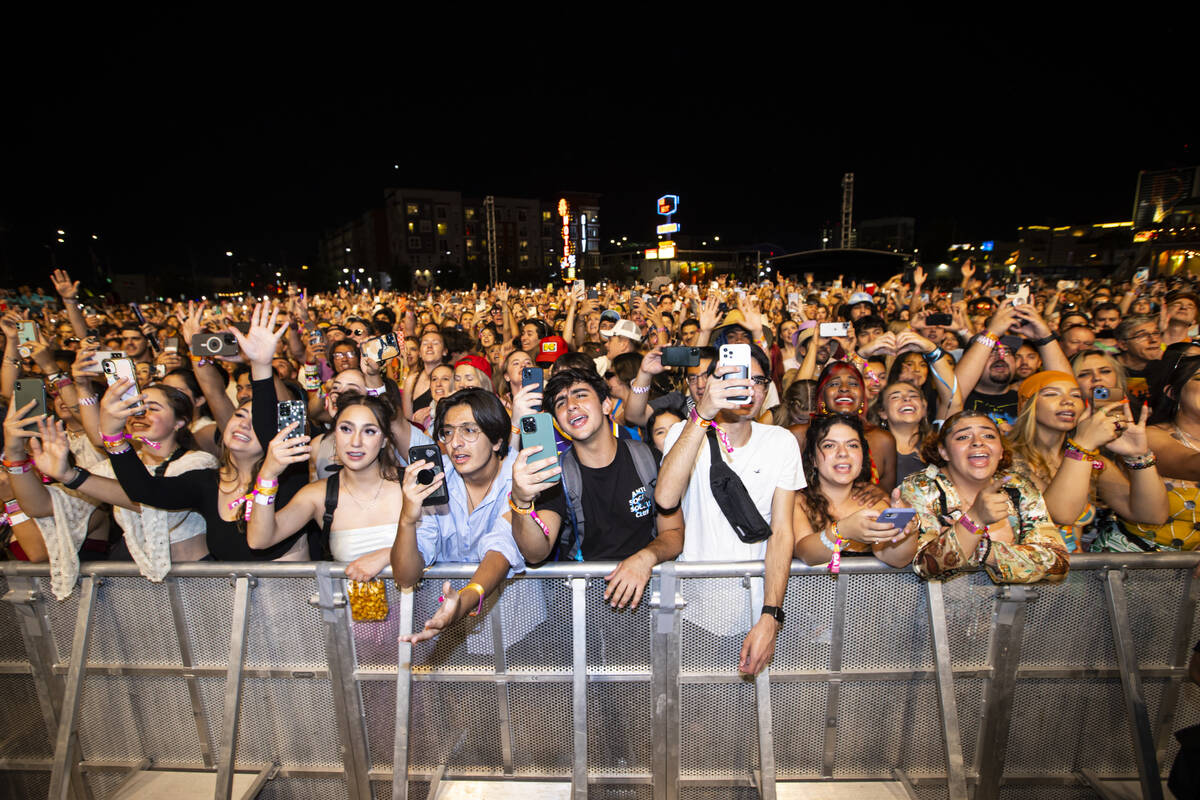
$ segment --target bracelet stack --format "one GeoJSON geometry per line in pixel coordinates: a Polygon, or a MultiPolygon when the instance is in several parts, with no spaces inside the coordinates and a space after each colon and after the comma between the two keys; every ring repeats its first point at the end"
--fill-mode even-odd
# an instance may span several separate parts
{"type": "Polygon", "coordinates": [[[17,500],[12,500],[6,501],[4,517],[7,524],[13,527],[29,520],[28,516],[22,512],[17,500]]]}
{"type": "Polygon", "coordinates": [[[833,553],[829,566],[829,570],[832,575],[836,575],[840,573],[841,555],[841,551],[845,541],[840,535],[836,522],[834,522],[832,528],[832,534],[834,538],[833,553]]]}
{"type": "Polygon", "coordinates": [[[128,442],[128,435],[123,433],[118,435],[101,435],[102,442],[109,455],[116,455],[124,453],[132,449],[128,442]]]}
{"type": "Polygon", "coordinates": [[[1097,450],[1091,450],[1084,448],[1072,439],[1068,438],[1064,451],[1064,457],[1082,461],[1090,461],[1094,470],[1102,470],[1104,465],[1097,450]]]}
{"type": "Polygon", "coordinates": [[[258,505],[269,506],[274,504],[279,488],[278,479],[264,479],[258,476],[255,488],[252,492],[254,504],[258,505]]]}
{"type": "Polygon", "coordinates": [[[999,341],[1000,338],[989,332],[985,332],[976,336],[975,343],[976,343],[981,345],[988,349],[994,348],[999,341]]]}
{"type": "Polygon", "coordinates": [[[1131,470],[1138,470],[1147,469],[1155,466],[1157,461],[1155,454],[1153,452],[1149,452],[1139,456],[1124,457],[1122,460],[1125,466],[1131,470]]]}
{"type": "Polygon", "coordinates": [[[633,394],[639,395],[648,393],[651,390],[651,385],[641,386],[635,384],[631,384],[630,387],[633,394]]]}
{"type": "Polygon", "coordinates": [[[727,433],[711,419],[706,419],[700,416],[696,408],[693,408],[689,414],[689,421],[703,429],[710,427],[714,429],[718,438],[728,453],[731,454],[735,451],[728,439],[727,433]]]}
{"type": "Polygon", "coordinates": [[[33,469],[33,460],[28,458],[21,461],[11,461],[7,459],[0,461],[8,473],[14,475],[28,473],[33,469]]]}
{"type": "Polygon", "coordinates": [[[540,518],[537,514],[534,506],[532,502],[528,508],[522,508],[516,505],[510,492],[508,495],[508,503],[513,512],[522,515],[529,516],[540,528],[547,539],[551,536],[549,528],[540,518]]]}
{"type": "Polygon", "coordinates": [[[468,590],[472,590],[476,592],[478,597],[478,603],[474,611],[469,612],[469,616],[477,616],[481,613],[485,592],[482,586],[476,582],[471,582],[458,591],[459,597],[464,592],[468,590]]]}
{"type": "Polygon", "coordinates": [[[98,404],[98,397],[94,395],[79,397],[78,402],[78,406],[93,406],[98,404]]]}

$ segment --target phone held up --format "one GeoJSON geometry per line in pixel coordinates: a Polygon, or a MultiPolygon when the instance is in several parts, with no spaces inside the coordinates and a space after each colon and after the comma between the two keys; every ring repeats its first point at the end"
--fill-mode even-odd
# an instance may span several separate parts
{"type": "MultiPolygon", "coordinates": [[[[409,448],[409,465],[418,461],[425,461],[429,463],[417,474],[417,482],[422,485],[430,485],[438,474],[444,473],[441,457],[441,450],[435,445],[418,445],[409,448]]],[[[422,506],[442,505],[448,503],[449,498],[447,486],[444,482],[431,494],[424,499],[422,506]]]]}
{"type": "MultiPolygon", "coordinates": [[[[722,380],[746,379],[750,377],[750,367],[751,355],[750,344],[726,344],[721,346],[718,355],[718,366],[737,366],[739,370],[723,375],[722,380]]],[[[752,399],[750,395],[730,396],[729,401],[738,405],[748,405],[752,399]]]]}
{"type": "Polygon", "coordinates": [[[540,452],[531,454],[528,460],[532,462],[554,456],[555,462],[536,474],[539,482],[557,481],[558,477],[548,473],[558,465],[557,456],[557,446],[554,434],[553,419],[549,413],[541,412],[535,414],[523,416],[519,425],[522,450],[536,446],[540,447],[540,452]]]}
{"type": "Polygon", "coordinates": [[[39,379],[26,379],[17,379],[14,384],[13,405],[18,410],[31,401],[35,401],[34,407],[24,415],[28,419],[21,425],[26,426],[34,423],[31,418],[48,413],[47,395],[44,382],[39,379]]]}
{"type": "Polygon", "coordinates": [[[537,391],[544,391],[544,372],[541,367],[534,366],[522,368],[522,387],[533,385],[537,386],[537,391]]]}
{"type": "Polygon", "coordinates": [[[305,424],[307,415],[306,404],[302,401],[278,401],[277,406],[277,432],[281,431],[288,425],[294,422],[298,422],[297,427],[290,431],[286,438],[290,439],[300,437],[305,434],[305,424]]]}
{"type": "MultiPolygon", "coordinates": [[[[122,400],[131,400],[139,395],[139,390],[136,379],[136,371],[132,359],[126,357],[106,359],[101,362],[102,371],[109,386],[114,385],[122,379],[127,379],[133,383],[122,395],[122,400]]],[[[140,416],[145,413],[144,403],[135,407],[135,414],[140,416]]]]}
{"type": "Polygon", "coordinates": [[[661,362],[663,366],[676,367],[690,367],[699,366],[700,360],[700,348],[684,346],[668,346],[663,348],[661,355],[661,362]]]}

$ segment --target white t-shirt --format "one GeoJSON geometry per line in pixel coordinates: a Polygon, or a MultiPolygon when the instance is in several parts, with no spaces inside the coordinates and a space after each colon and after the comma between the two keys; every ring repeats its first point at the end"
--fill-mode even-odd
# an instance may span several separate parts
{"type": "MultiPolygon", "coordinates": [[[[681,503],[685,525],[684,546],[679,561],[760,561],[765,558],[767,541],[747,544],[740,540],[712,495],[709,480],[711,461],[710,448],[705,440],[700,449],[681,503]]],[[[735,448],[732,457],[722,449],[722,456],[742,481],[755,505],[769,525],[772,520],[772,500],[776,488],[793,491],[806,487],[799,446],[794,436],[785,428],[751,422],[751,437],[744,446],[735,448]]],[[[730,635],[748,630],[751,620],[750,611],[762,605],[762,580],[753,580],[750,604],[735,602],[733,596],[746,594],[731,588],[741,581],[721,579],[722,589],[714,592],[715,586],[702,587],[695,581],[688,581],[695,591],[686,592],[688,604],[684,611],[684,618],[719,635],[730,635]]],[[[668,454],[689,422],[676,423],[667,433],[663,452],[668,454]]]]}

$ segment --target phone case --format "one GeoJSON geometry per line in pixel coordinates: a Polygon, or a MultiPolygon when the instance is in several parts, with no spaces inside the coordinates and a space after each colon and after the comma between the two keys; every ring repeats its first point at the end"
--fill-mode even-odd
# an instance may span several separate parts
{"type": "MultiPolygon", "coordinates": [[[[437,474],[444,472],[442,464],[440,449],[435,445],[419,445],[409,448],[409,464],[422,460],[431,462],[431,466],[424,468],[418,475],[418,483],[429,484],[437,474]]],[[[440,487],[423,501],[422,506],[430,506],[446,504],[449,499],[447,486],[444,480],[440,487]]]]}
{"type": "Polygon", "coordinates": [[[536,385],[540,391],[544,389],[543,380],[544,382],[544,371],[539,367],[526,367],[522,369],[522,386],[536,385]]]}
{"type": "MultiPolygon", "coordinates": [[[[127,379],[133,381],[133,385],[123,393],[122,400],[133,399],[139,392],[136,380],[136,371],[132,360],[126,357],[102,360],[101,368],[108,386],[112,386],[122,379],[127,379]]],[[[144,409],[139,408],[138,415],[144,413],[144,409]]]]}
{"type": "Polygon", "coordinates": [[[19,409],[32,400],[36,400],[36,405],[24,416],[28,418],[47,414],[47,400],[44,383],[40,380],[23,379],[15,381],[14,386],[13,402],[14,408],[19,409]]]}
{"type": "MultiPolygon", "coordinates": [[[[750,377],[750,367],[751,353],[749,344],[727,344],[721,346],[719,353],[718,366],[734,365],[740,367],[739,371],[722,376],[724,380],[743,379],[750,377]]],[[[751,403],[751,396],[747,395],[729,397],[730,401],[740,405],[745,405],[751,403]]]]}
{"type": "MultiPolygon", "coordinates": [[[[528,459],[532,461],[541,460],[551,456],[556,458],[555,464],[546,469],[551,469],[557,465],[557,447],[554,434],[553,419],[549,413],[542,412],[520,418],[519,427],[521,434],[521,449],[537,446],[542,448],[541,452],[532,454],[528,459]]],[[[546,475],[542,480],[549,480],[552,476],[546,475]]],[[[558,480],[560,476],[555,476],[552,480],[558,480]]],[[[543,475],[545,470],[537,475],[543,475]]]]}
{"type": "Polygon", "coordinates": [[[306,409],[303,401],[280,401],[277,405],[277,432],[295,421],[300,421],[299,425],[288,434],[287,439],[300,437],[305,434],[306,409]]]}

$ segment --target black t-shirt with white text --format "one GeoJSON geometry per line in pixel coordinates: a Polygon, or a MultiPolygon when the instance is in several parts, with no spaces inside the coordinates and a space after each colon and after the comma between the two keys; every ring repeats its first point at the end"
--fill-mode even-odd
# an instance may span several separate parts
{"type": "MultiPolygon", "coordinates": [[[[643,487],[626,440],[618,439],[616,456],[606,468],[592,469],[580,463],[581,501],[585,518],[582,558],[587,561],[622,560],[646,547],[655,536],[655,517],[652,490],[648,491],[643,487]]],[[[570,541],[570,519],[565,491],[560,483],[542,494],[535,503],[539,512],[544,509],[555,512],[562,520],[562,531],[568,532],[564,539],[570,541]]]]}

